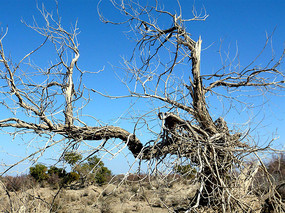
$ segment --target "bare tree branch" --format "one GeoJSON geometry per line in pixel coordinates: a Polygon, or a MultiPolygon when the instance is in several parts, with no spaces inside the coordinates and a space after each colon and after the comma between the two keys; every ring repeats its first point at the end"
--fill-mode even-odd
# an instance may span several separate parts
{"type": "MultiPolygon", "coordinates": [[[[128,95],[118,96],[112,96],[104,94],[95,88],[90,90],[109,98],[135,98],[139,100],[145,100],[153,106],[150,110],[140,114],[135,111],[129,115],[135,122],[133,130],[129,131],[117,126],[104,125],[96,119],[93,126],[87,125],[80,113],[86,104],[90,102],[89,90],[84,86],[82,80],[85,73],[79,67],[77,63],[80,58],[77,22],[71,30],[67,30],[63,27],[58,11],[55,17],[43,7],[39,10],[45,22],[44,26],[40,26],[36,21],[31,25],[25,24],[44,37],[44,42],[16,63],[5,55],[3,41],[7,34],[8,28],[0,39],[0,78],[5,84],[1,86],[2,106],[8,108],[14,115],[9,118],[0,120],[0,128],[14,127],[15,131],[30,132],[52,136],[58,135],[68,140],[67,148],[85,141],[103,141],[98,147],[106,149],[104,144],[111,139],[117,139],[122,141],[136,159],[154,162],[153,170],[157,170],[158,165],[168,159],[175,157],[169,169],[173,172],[175,167],[173,163],[182,162],[185,158],[196,171],[194,179],[199,185],[196,195],[184,210],[189,212],[203,206],[215,206],[224,212],[241,211],[253,211],[253,205],[243,199],[250,194],[250,186],[257,171],[257,167],[249,168],[245,160],[247,156],[269,148],[269,144],[266,148],[248,144],[249,136],[234,129],[221,117],[215,120],[206,99],[208,94],[219,95],[216,89],[222,86],[225,90],[222,97],[230,97],[230,89],[254,88],[272,91],[277,88],[283,91],[284,87],[284,72],[279,69],[285,54],[285,49],[277,61],[273,58],[263,67],[253,66],[263,50],[249,65],[226,71],[227,64],[215,73],[203,75],[200,68],[202,40],[200,36],[195,38],[186,28],[188,22],[199,21],[204,21],[208,16],[205,10],[199,15],[193,7],[193,18],[186,19],[182,18],[182,7],[178,1],[179,14],[165,10],[157,1],[146,3],[130,0],[110,0],[111,4],[126,18],[120,22],[112,21],[103,16],[98,8],[101,20],[106,23],[117,24],[127,24],[136,43],[130,60],[124,60],[124,70],[125,78],[121,79],[128,91],[128,95]],[[56,59],[45,70],[32,62],[31,57],[39,51],[45,45],[50,45],[54,47],[56,59]],[[153,136],[153,140],[141,141],[137,132],[141,130],[145,134],[153,136]],[[34,73],[41,77],[36,79],[34,73]],[[235,189],[241,187],[241,192],[235,189]],[[24,71],[28,66],[28,72],[24,71]],[[182,73],[182,67],[186,74],[182,73]]],[[[280,201],[275,201],[276,208],[282,209],[284,204],[280,201]]],[[[256,156],[257,161],[262,165],[262,160],[256,156]]],[[[238,97],[231,100],[242,102],[238,97]]],[[[48,148],[57,143],[52,143],[44,148],[48,148]]]]}

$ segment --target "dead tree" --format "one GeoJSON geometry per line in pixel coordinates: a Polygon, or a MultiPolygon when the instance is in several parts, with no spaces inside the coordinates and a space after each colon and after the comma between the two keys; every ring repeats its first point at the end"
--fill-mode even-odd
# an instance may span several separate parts
{"type": "MultiPolygon", "coordinates": [[[[217,94],[216,88],[227,88],[222,96],[227,96],[227,89],[256,88],[261,90],[284,89],[284,73],[278,69],[285,52],[277,59],[272,59],[263,67],[254,66],[255,61],[241,69],[227,72],[223,69],[213,74],[203,75],[200,69],[202,38],[195,40],[186,29],[187,22],[203,20],[207,18],[206,14],[201,16],[194,13],[193,19],[184,19],[181,14],[174,14],[160,8],[158,4],[144,6],[123,0],[118,3],[114,1],[110,2],[127,18],[124,23],[128,23],[137,39],[137,43],[130,61],[125,61],[127,76],[137,85],[133,88],[123,80],[130,92],[125,97],[151,100],[159,103],[157,110],[153,109],[161,123],[161,131],[157,133],[157,137],[148,143],[144,143],[135,135],[136,131],[128,131],[117,126],[103,125],[90,126],[84,123],[84,119],[77,112],[83,108],[80,103],[90,101],[85,96],[85,92],[90,92],[84,86],[82,80],[85,72],[78,67],[77,63],[80,55],[77,39],[78,29],[76,24],[72,31],[65,30],[61,24],[60,18],[56,19],[43,8],[41,12],[47,25],[41,27],[36,23],[27,26],[44,36],[45,40],[41,45],[22,58],[19,62],[15,62],[5,54],[3,42],[7,35],[7,31],[2,33],[0,40],[0,68],[2,107],[8,108],[14,115],[0,121],[1,130],[11,127],[15,129],[14,135],[33,131],[36,135],[48,137],[50,143],[39,152],[65,139],[69,140],[66,146],[71,146],[82,141],[104,141],[98,146],[102,148],[109,139],[119,139],[124,142],[135,158],[143,160],[163,159],[168,156],[176,156],[189,159],[198,170],[195,180],[200,183],[199,189],[187,208],[189,210],[206,205],[216,206],[227,212],[236,205],[242,210],[253,208],[241,199],[247,194],[247,186],[242,196],[233,189],[240,187],[234,179],[237,170],[242,173],[244,165],[242,160],[245,155],[258,151],[258,147],[252,147],[245,143],[241,133],[231,130],[226,121],[221,117],[215,120],[209,111],[206,96],[210,93],[217,94]],[[31,56],[48,43],[53,45],[58,59],[46,69],[38,67],[29,60],[31,56]],[[184,77],[178,72],[182,65],[187,68],[184,77]],[[160,25],[160,17],[169,22],[167,26],[160,25]],[[53,138],[58,135],[64,138],[57,141],[53,138]],[[134,63],[136,58],[140,63],[134,63]],[[32,71],[26,73],[27,68],[32,71]]],[[[106,19],[101,15],[102,20],[107,23],[116,23],[106,19]]],[[[280,209],[285,207],[280,204],[276,201],[280,209]]],[[[255,173],[254,168],[249,175],[255,173]]],[[[93,92],[101,93],[92,88],[93,92]]]]}

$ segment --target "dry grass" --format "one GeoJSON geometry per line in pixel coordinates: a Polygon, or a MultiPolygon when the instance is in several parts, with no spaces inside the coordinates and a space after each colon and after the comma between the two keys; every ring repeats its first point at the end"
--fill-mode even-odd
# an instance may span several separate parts
{"type": "Polygon", "coordinates": [[[180,206],[187,205],[189,197],[193,196],[196,190],[195,186],[188,186],[181,183],[176,183],[170,187],[156,187],[156,183],[138,182],[132,182],[128,181],[128,182],[119,186],[116,184],[109,184],[101,187],[93,185],[82,189],[61,189],[58,194],[58,190],[51,187],[41,188],[39,185],[34,188],[26,190],[7,192],[3,186],[0,190],[0,212],[60,212],[58,213],[71,212],[126,212],[124,213],[133,212],[155,212],[159,213],[166,212],[173,212],[176,206],[180,206]],[[56,199],[54,198],[57,193],[56,199]]]}
{"type": "MultiPolygon", "coordinates": [[[[53,187],[41,187],[37,185],[33,188],[27,188],[16,191],[7,191],[4,184],[0,185],[0,212],[38,212],[42,213],[49,212],[67,213],[74,212],[85,212],[104,213],[121,212],[125,213],[138,212],[144,213],[153,212],[157,213],[172,212],[183,212],[187,209],[199,186],[198,184],[194,185],[191,181],[183,180],[179,180],[166,185],[159,181],[132,181],[128,180],[121,182],[116,181],[115,183],[102,186],[91,185],[87,187],[83,188],[72,189],[72,187],[67,188],[63,188],[59,191],[53,187]]],[[[249,206],[257,212],[261,211],[261,203],[257,196],[250,194],[241,198],[245,205],[249,206]]],[[[206,207],[199,209],[199,212],[220,212],[220,209],[207,209],[206,207]]]]}

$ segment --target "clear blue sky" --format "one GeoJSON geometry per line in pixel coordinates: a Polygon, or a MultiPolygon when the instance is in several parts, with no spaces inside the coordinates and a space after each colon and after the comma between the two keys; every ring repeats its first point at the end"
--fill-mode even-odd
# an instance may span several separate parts
{"type": "MultiPolygon", "coordinates": [[[[209,16],[205,22],[193,22],[186,27],[195,40],[201,35],[203,41],[202,62],[202,73],[211,73],[221,67],[218,50],[223,39],[223,47],[226,51],[230,47],[231,51],[235,52],[237,43],[241,63],[245,65],[255,57],[263,47],[266,37],[266,33],[271,34],[276,27],[272,42],[276,56],[280,54],[285,45],[285,1],[281,0],[207,0],[195,0],[197,10],[204,6],[209,16]]],[[[105,67],[105,71],[100,74],[96,79],[90,79],[85,83],[90,87],[115,95],[124,95],[125,91],[113,72],[120,72],[109,65],[120,65],[121,56],[130,56],[133,44],[122,32],[128,29],[123,26],[116,26],[101,23],[97,13],[97,1],[85,0],[68,0],[59,2],[59,7],[64,26],[67,28],[77,20],[80,31],[79,39],[81,52],[79,64],[83,70],[96,71],[105,67]]],[[[0,27],[5,29],[7,25],[9,30],[4,42],[6,53],[9,53],[14,60],[18,60],[44,40],[34,32],[23,25],[20,20],[24,20],[28,23],[32,23],[33,16],[38,20],[42,19],[36,8],[36,0],[1,0],[0,27]]],[[[265,108],[266,111],[264,121],[265,128],[263,128],[261,135],[268,135],[277,130],[280,137],[278,143],[284,145],[285,141],[285,127],[284,123],[285,115],[285,101],[284,97],[271,96],[265,108]]],[[[93,101],[88,108],[91,115],[111,124],[128,106],[128,101],[118,101],[108,100],[94,95],[93,101]],[[114,105],[116,105],[116,110],[114,113],[114,105]]],[[[12,163],[19,159],[6,154],[24,157],[28,152],[23,145],[23,141],[17,140],[12,143],[10,137],[0,134],[0,163],[12,163]]],[[[104,162],[111,168],[114,173],[118,173],[127,171],[128,166],[121,157],[116,160],[104,162]]],[[[180,0],[183,11],[183,16],[191,19],[193,0],[180,0]]],[[[178,10],[176,0],[164,0],[165,9],[178,10]]],[[[113,8],[103,4],[102,12],[111,18],[116,13],[113,8]]],[[[49,57],[49,50],[41,53],[38,64],[47,64],[49,57]]],[[[51,0],[46,1],[38,1],[39,6],[43,2],[48,10],[55,10],[55,3],[51,0]]],[[[125,123],[121,124],[131,131],[132,125],[125,123]]],[[[5,118],[6,114],[1,108],[1,119],[5,118]]],[[[281,67],[285,72],[284,63],[281,67]]],[[[18,168],[22,170],[25,166],[18,168]]]]}

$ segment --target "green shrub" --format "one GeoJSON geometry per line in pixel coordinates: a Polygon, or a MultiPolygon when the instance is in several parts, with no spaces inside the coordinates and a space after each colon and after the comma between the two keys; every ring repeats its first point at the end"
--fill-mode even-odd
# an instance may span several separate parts
{"type": "Polygon", "coordinates": [[[190,164],[186,164],[188,165],[178,165],[174,167],[174,171],[181,175],[191,179],[194,178],[197,172],[195,168],[192,168],[194,167],[190,164]]]}
{"type": "Polygon", "coordinates": [[[90,175],[89,179],[94,180],[97,184],[101,185],[105,183],[109,180],[111,175],[111,171],[106,167],[104,165],[100,158],[99,159],[96,155],[88,159],[84,166],[88,168],[90,175]]]}
{"type": "Polygon", "coordinates": [[[64,181],[63,181],[66,175],[66,173],[65,169],[56,167],[57,166],[52,166],[48,169],[47,174],[47,179],[46,179],[47,181],[52,187],[57,188],[61,185],[64,181]]]}
{"type": "Polygon", "coordinates": [[[96,171],[95,176],[95,182],[100,185],[104,184],[105,183],[110,180],[111,175],[111,171],[106,167],[103,166],[101,167],[96,171]]]}
{"type": "Polygon", "coordinates": [[[54,166],[51,166],[48,171],[49,176],[56,175],[60,178],[62,178],[66,176],[66,172],[65,169],[61,168],[58,168],[54,166]]]}
{"type": "Polygon", "coordinates": [[[70,178],[68,176],[67,178],[68,181],[64,181],[69,183],[78,179],[75,174],[79,175],[82,181],[82,184],[85,184],[85,181],[90,182],[95,182],[100,185],[101,185],[108,181],[111,175],[111,171],[106,167],[105,167],[103,161],[102,163],[101,159],[96,156],[91,157],[87,159],[87,161],[79,163],[78,162],[82,159],[82,155],[76,152],[67,152],[64,156],[64,161],[68,163],[72,168],[74,172],[72,177],[70,177],[71,180],[68,180],[70,178]]]}
{"type": "Polygon", "coordinates": [[[71,165],[72,166],[73,166],[79,161],[82,159],[82,155],[80,153],[74,152],[66,152],[64,156],[64,161],[71,165]]]}
{"type": "Polygon", "coordinates": [[[47,172],[46,174],[47,170],[47,167],[41,164],[37,164],[33,167],[30,167],[30,175],[38,182],[42,182],[42,181],[47,179],[48,177],[47,172]]]}
{"type": "Polygon", "coordinates": [[[78,181],[80,179],[80,175],[78,173],[74,172],[72,172],[68,173],[65,177],[64,180],[63,180],[65,184],[69,184],[75,181],[78,181]]]}

